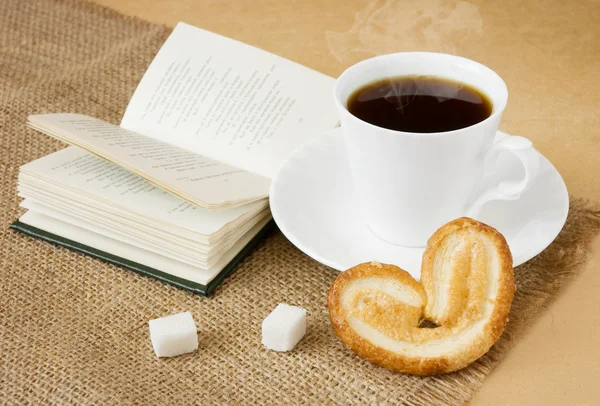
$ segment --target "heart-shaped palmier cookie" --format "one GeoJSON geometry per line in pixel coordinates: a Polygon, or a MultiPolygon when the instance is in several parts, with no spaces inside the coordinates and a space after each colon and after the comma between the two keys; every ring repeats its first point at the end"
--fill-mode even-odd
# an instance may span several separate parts
{"type": "Polygon", "coordinates": [[[460,218],[442,226],[429,240],[422,260],[421,283],[417,282],[405,271],[396,266],[374,262],[360,264],[340,274],[330,287],[328,299],[329,312],[334,331],[347,346],[361,357],[391,370],[419,375],[429,375],[449,372],[461,369],[485,354],[501,335],[507,320],[515,289],[512,257],[506,240],[498,231],[484,224],[468,218],[460,218]],[[434,323],[436,327],[422,327],[424,320],[434,323]]]}

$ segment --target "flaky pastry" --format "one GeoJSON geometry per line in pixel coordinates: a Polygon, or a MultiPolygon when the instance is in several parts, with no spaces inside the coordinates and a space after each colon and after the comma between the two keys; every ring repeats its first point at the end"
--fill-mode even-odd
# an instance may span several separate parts
{"type": "Polygon", "coordinates": [[[420,284],[405,271],[396,266],[374,262],[360,264],[340,274],[330,287],[328,298],[329,313],[334,331],[347,346],[362,358],[392,370],[419,375],[433,375],[461,369],[485,354],[499,338],[506,324],[515,289],[512,257],[506,240],[497,230],[469,218],[460,218],[442,226],[429,240],[423,256],[420,284]],[[434,323],[437,327],[420,327],[424,320],[434,323]]]}

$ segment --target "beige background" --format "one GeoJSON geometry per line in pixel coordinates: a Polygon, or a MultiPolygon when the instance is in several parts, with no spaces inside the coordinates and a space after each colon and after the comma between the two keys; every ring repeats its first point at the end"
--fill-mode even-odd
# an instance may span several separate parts
{"type": "MultiPolygon", "coordinates": [[[[453,53],[477,60],[497,71],[505,80],[509,89],[509,103],[501,125],[504,131],[529,137],[540,151],[552,161],[564,177],[571,194],[600,201],[600,113],[600,1],[542,1],[536,0],[478,1],[470,2],[451,0],[392,1],[324,0],[302,1],[250,0],[95,0],[100,3],[130,15],[171,26],[184,21],[264,49],[335,77],[354,62],[379,53],[415,50],[427,50],[453,53]]],[[[584,272],[555,300],[474,397],[472,405],[540,404],[547,405],[600,405],[600,386],[596,380],[600,375],[600,240],[596,240],[592,262],[584,272]]]]}

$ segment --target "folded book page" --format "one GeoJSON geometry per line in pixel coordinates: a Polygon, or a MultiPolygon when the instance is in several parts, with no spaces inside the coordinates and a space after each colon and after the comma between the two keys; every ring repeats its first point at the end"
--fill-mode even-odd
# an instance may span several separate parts
{"type": "Polygon", "coordinates": [[[215,160],[131,131],[95,118],[77,114],[56,114],[34,115],[29,117],[28,125],[53,137],[70,144],[75,145],[116,164],[195,205],[211,210],[226,209],[268,197],[269,182],[267,178],[247,172],[215,160]]]}

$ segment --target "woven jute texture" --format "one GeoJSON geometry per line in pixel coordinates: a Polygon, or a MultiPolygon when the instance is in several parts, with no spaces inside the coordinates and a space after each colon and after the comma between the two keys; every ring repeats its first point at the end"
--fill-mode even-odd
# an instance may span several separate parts
{"type": "Polygon", "coordinates": [[[208,299],[9,230],[9,224],[20,215],[15,189],[19,166],[65,146],[25,127],[27,114],[49,112],[78,112],[118,123],[139,79],[171,30],[77,1],[45,1],[1,0],[0,5],[0,351],[0,403],[11,404],[357,404],[463,405],[557,290],[586,263],[588,242],[600,228],[600,212],[589,204],[574,199],[566,227],[555,242],[539,256],[516,270],[518,287],[509,324],[501,339],[488,354],[461,372],[436,377],[422,378],[392,373],[360,359],[339,343],[331,329],[326,308],[326,292],[336,272],[313,261],[296,249],[276,230],[237,268],[236,272],[208,299]],[[156,359],[148,335],[147,320],[187,310],[191,310],[199,327],[199,351],[172,359],[156,359]],[[260,344],[260,322],[281,301],[308,309],[309,329],[304,339],[289,354],[266,351],[260,344]]]}

